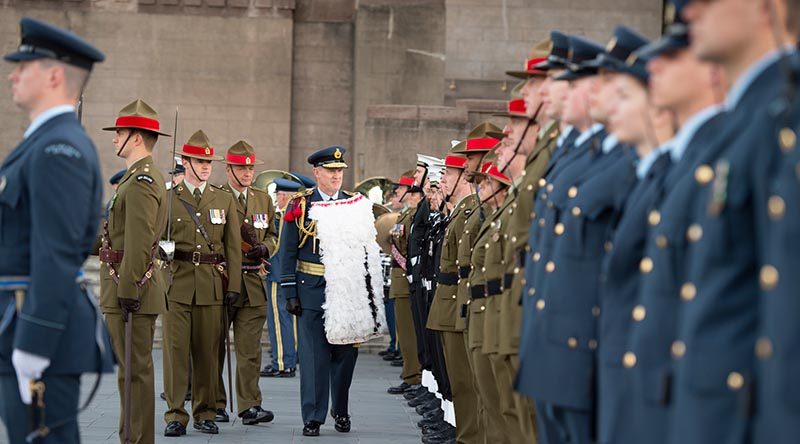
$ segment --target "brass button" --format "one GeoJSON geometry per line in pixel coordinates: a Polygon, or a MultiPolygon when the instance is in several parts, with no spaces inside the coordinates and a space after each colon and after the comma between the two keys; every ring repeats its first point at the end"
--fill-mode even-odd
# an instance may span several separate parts
{"type": "Polygon", "coordinates": [[[685,355],[686,349],[686,344],[682,341],[678,340],[673,342],[671,346],[671,351],[672,355],[676,360],[681,358],[685,355]]]}
{"type": "Polygon", "coordinates": [[[641,260],[640,265],[640,271],[643,273],[649,273],[652,271],[653,267],[653,261],[650,257],[645,257],[641,260]]]}
{"type": "Polygon", "coordinates": [[[455,294],[451,296],[452,299],[456,299],[457,296],[455,294]]]}
{"type": "Polygon", "coordinates": [[[569,348],[573,349],[577,348],[578,342],[576,338],[572,337],[569,337],[567,341],[569,348]]]}
{"type": "Polygon", "coordinates": [[[481,272],[485,273],[486,271],[486,267],[482,267],[481,270],[481,272]]]}
{"type": "Polygon", "coordinates": [[[532,256],[532,258],[534,262],[538,262],[539,261],[541,257],[541,253],[539,252],[535,252],[532,256]]]}
{"type": "Polygon", "coordinates": [[[691,242],[697,242],[703,238],[703,227],[696,223],[689,225],[689,229],[686,229],[686,238],[691,242]]]}
{"type": "Polygon", "coordinates": [[[552,193],[554,189],[554,184],[551,183],[546,186],[546,189],[548,193],[552,193]]]}
{"type": "Polygon", "coordinates": [[[606,241],[604,244],[604,248],[606,252],[611,252],[613,249],[613,242],[611,241],[606,241]]]}
{"type": "Polygon", "coordinates": [[[572,208],[571,212],[574,217],[579,217],[581,214],[581,210],[578,206],[572,208]]]}
{"type": "Polygon", "coordinates": [[[520,268],[519,267],[515,267],[513,271],[514,275],[519,274],[520,270],[520,268]]]}
{"type": "Polygon", "coordinates": [[[548,273],[552,273],[555,269],[555,263],[552,261],[548,261],[545,268],[548,273]]]}
{"type": "Polygon", "coordinates": [[[648,222],[651,226],[655,226],[659,224],[661,220],[661,215],[659,211],[657,210],[653,210],[649,213],[648,218],[648,222]]]}
{"type": "Polygon", "coordinates": [[[532,221],[533,220],[536,218],[536,214],[533,210],[530,214],[529,219],[530,220],[532,221]]]}
{"type": "Polygon", "coordinates": [[[788,128],[784,128],[779,131],[779,136],[781,148],[784,153],[788,153],[792,151],[796,144],[796,137],[795,133],[792,129],[788,128]]]}
{"type": "Polygon", "coordinates": [[[656,238],[656,246],[659,248],[665,248],[669,245],[669,241],[667,240],[667,236],[662,235],[664,234],[659,234],[656,238]]]}
{"type": "Polygon", "coordinates": [[[543,187],[546,186],[547,183],[545,178],[540,178],[538,182],[539,187],[543,187]]]}
{"type": "Polygon", "coordinates": [[[488,249],[489,247],[489,243],[486,243],[484,246],[485,249],[488,249]]]}
{"type": "Polygon", "coordinates": [[[516,243],[517,242],[517,238],[516,236],[512,236],[511,241],[512,243],[516,243]]]}
{"type": "Polygon", "coordinates": [[[563,223],[557,223],[554,228],[554,233],[558,236],[562,235],[564,233],[565,229],[563,223]]]}
{"type": "Polygon", "coordinates": [[[695,169],[695,178],[696,182],[702,185],[706,185],[712,181],[714,177],[714,170],[708,165],[704,164],[699,166],[695,169]]]}
{"type": "Polygon", "coordinates": [[[527,192],[528,191],[532,191],[533,190],[533,186],[532,184],[528,184],[526,187],[527,192]]]}
{"type": "Polygon", "coordinates": [[[539,299],[536,304],[536,307],[538,311],[542,311],[545,307],[546,304],[544,300],[543,299],[539,299]]]}
{"type": "Polygon", "coordinates": [[[775,288],[779,280],[779,273],[776,267],[772,265],[766,265],[761,268],[760,275],[760,282],[762,289],[767,290],[771,290],[775,288]]]}
{"type": "Polygon", "coordinates": [[[480,308],[481,311],[485,311],[485,307],[483,304],[480,308]]]}
{"type": "Polygon", "coordinates": [[[578,194],[578,188],[574,186],[568,190],[568,197],[571,198],[575,198],[578,194]]]}
{"type": "Polygon", "coordinates": [[[729,373],[727,380],[727,384],[730,390],[737,391],[741,390],[744,385],[744,378],[742,374],[736,371],[729,373]]]}
{"type": "Polygon", "coordinates": [[[529,288],[528,291],[528,295],[530,296],[534,296],[536,291],[535,288],[529,288]]]}
{"type": "Polygon", "coordinates": [[[632,313],[632,317],[634,321],[640,322],[644,320],[646,316],[646,311],[645,307],[641,305],[637,305],[633,310],[632,313]]]}
{"type": "Polygon", "coordinates": [[[680,296],[683,301],[690,301],[694,299],[696,295],[696,288],[694,284],[690,282],[682,284],[680,291],[680,296]]]}
{"type": "Polygon", "coordinates": [[[588,341],[588,345],[591,350],[593,350],[597,349],[598,344],[596,340],[594,339],[592,339],[588,341]]]}
{"type": "Polygon", "coordinates": [[[779,196],[775,195],[769,198],[768,203],[768,209],[770,218],[774,220],[778,220],[782,218],[785,212],[785,202],[783,198],[779,196]]]}
{"type": "Polygon", "coordinates": [[[542,226],[542,229],[545,225],[545,219],[543,218],[541,219],[539,219],[539,224],[541,228],[542,226]]]}
{"type": "Polygon", "coordinates": [[[630,368],[628,369],[635,367],[636,363],[637,363],[637,359],[636,355],[632,352],[628,351],[630,352],[626,352],[623,356],[623,364],[625,368],[630,368]]]}
{"type": "Polygon", "coordinates": [[[756,346],[756,353],[757,357],[761,360],[766,360],[771,358],[773,354],[773,348],[772,343],[770,339],[766,337],[762,337],[757,340],[756,346]]]}
{"type": "Polygon", "coordinates": [[[599,317],[601,312],[601,311],[600,307],[596,306],[595,306],[593,307],[592,308],[592,315],[595,317],[599,317]]]}

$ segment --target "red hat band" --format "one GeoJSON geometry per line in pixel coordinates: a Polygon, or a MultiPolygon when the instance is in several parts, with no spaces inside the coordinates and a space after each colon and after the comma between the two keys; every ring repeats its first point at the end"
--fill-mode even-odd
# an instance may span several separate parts
{"type": "Polygon", "coordinates": [[[445,159],[445,167],[450,167],[454,168],[463,169],[466,167],[467,160],[465,157],[448,155],[445,159]]]}
{"type": "Polygon", "coordinates": [[[534,74],[540,74],[545,75],[547,72],[536,68],[535,66],[540,63],[544,62],[548,59],[545,57],[537,57],[535,58],[531,58],[526,60],[525,66],[525,70],[529,73],[534,74]]]}
{"type": "Polygon", "coordinates": [[[469,139],[466,144],[467,151],[476,150],[489,150],[495,147],[499,142],[499,140],[491,137],[485,137],[479,138],[469,139]]]}
{"type": "Polygon", "coordinates": [[[520,114],[527,115],[527,110],[526,105],[524,99],[514,99],[509,101],[507,106],[508,108],[508,113],[513,114],[520,114]]]}
{"type": "Polygon", "coordinates": [[[414,186],[415,182],[413,177],[401,177],[398,183],[401,186],[410,186],[408,187],[414,186]]]}
{"type": "Polygon", "coordinates": [[[182,152],[186,154],[200,156],[214,156],[214,148],[210,147],[203,147],[184,144],[182,148],[182,152]]]}
{"type": "Polygon", "coordinates": [[[151,118],[139,116],[121,116],[116,119],[115,126],[118,127],[131,127],[149,130],[157,132],[160,131],[160,124],[158,120],[151,118]]]}
{"type": "MultiPolygon", "coordinates": [[[[251,165],[255,164],[256,160],[256,155],[248,156],[239,155],[231,154],[226,154],[226,158],[227,162],[235,164],[251,165]]],[[[213,149],[210,150],[213,156],[213,149]]]]}
{"type": "Polygon", "coordinates": [[[511,182],[509,177],[500,172],[500,171],[495,165],[490,162],[485,162],[481,169],[481,172],[497,180],[507,184],[511,182]]]}

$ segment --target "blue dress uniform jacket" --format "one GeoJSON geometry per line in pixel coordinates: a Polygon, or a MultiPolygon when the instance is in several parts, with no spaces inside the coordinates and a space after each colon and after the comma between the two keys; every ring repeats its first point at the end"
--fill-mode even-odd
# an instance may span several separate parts
{"type": "Polygon", "coordinates": [[[0,166],[0,276],[30,276],[30,286],[19,314],[13,317],[14,293],[6,292],[0,300],[0,313],[4,314],[0,327],[0,375],[14,374],[10,354],[14,348],[51,359],[45,375],[78,375],[82,373],[113,370],[113,356],[104,326],[98,332],[99,313],[94,300],[75,281],[95,238],[102,210],[102,183],[97,155],[94,146],[79,123],[75,113],[63,113],[47,121],[14,149],[0,166]],[[106,353],[101,353],[98,340],[106,353]]]}
{"type": "MultiPolygon", "coordinates": [[[[298,336],[298,358],[300,362],[301,392],[301,412],[303,423],[308,424],[311,420],[324,425],[328,412],[328,402],[330,397],[332,415],[348,416],[349,390],[359,349],[351,345],[335,345],[328,343],[325,333],[322,305],[325,301],[325,279],[323,274],[319,246],[315,236],[308,236],[301,247],[303,236],[296,220],[284,218],[279,250],[281,273],[281,287],[286,299],[299,297],[303,313],[297,318],[298,336]]],[[[301,193],[290,201],[286,211],[292,219],[294,209],[299,207],[303,210],[302,224],[308,229],[308,212],[311,203],[325,200],[315,188],[301,193]]],[[[352,194],[339,190],[339,198],[348,198],[352,194]]]]}
{"type": "Polygon", "coordinates": [[[669,153],[655,153],[658,157],[644,177],[640,179],[626,200],[619,221],[613,229],[612,248],[604,259],[600,305],[601,316],[598,338],[598,443],[636,444],[643,442],[634,438],[630,419],[634,415],[630,375],[623,367],[623,355],[627,350],[629,329],[633,320],[642,320],[645,315],[644,308],[634,307],[637,301],[640,277],[639,266],[644,253],[648,226],[648,219],[660,195],[663,180],[669,170],[671,162],[669,153]]]}
{"type": "MultiPolygon", "coordinates": [[[[630,325],[628,362],[623,364],[632,372],[634,425],[629,431],[635,433],[634,442],[662,443],[667,441],[673,376],[671,352],[672,344],[676,337],[678,312],[682,285],[685,281],[686,269],[685,257],[688,241],[686,236],[692,202],[695,197],[695,181],[699,178],[704,181],[708,170],[704,168],[698,169],[698,158],[708,147],[709,142],[718,135],[725,123],[725,115],[717,114],[696,131],[680,159],[671,169],[665,178],[657,199],[656,207],[659,212],[659,224],[648,226],[648,235],[643,257],[648,257],[654,265],[649,273],[636,272],[640,277],[637,305],[644,311],[644,317],[630,325]]],[[[686,297],[691,296],[691,288],[687,287],[686,297]]]]}
{"type": "MultiPolygon", "coordinates": [[[[286,299],[280,286],[281,264],[280,259],[281,255],[279,249],[269,259],[270,265],[267,266],[268,273],[265,279],[268,299],[267,308],[267,326],[270,339],[272,360],[271,366],[281,371],[295,368],[297,360],[295,331],[294,324],[294,316],[286,312],[286,299]]],[[[274,224],[279,236],[283,225],[283,211],[276,210],[274,224]]]]}
{"type": "Polygon", "coordinates": [[[764,270],[762,284],[761,335],[756,344],[756,354],[759,365],[758,423],[755,442],[759,444],[786,443],[795,442],[800,434],[800,390],[797,380],[800,370],[800,323],[797,318],[800,313],[800,253],[800,173],[800,151],[796,145],[797,126],[793,130],[787,124],[797,124],[800,111],[795,100],[793,113],[786,119],[779,115],[773,118],[774,140],[779,143],[782,154],[776,169],[766,208],[756,208],[756,212],[767,212],[768,220],[760,238],[765,240],[764,270]]]}
{"type": "MultiPolygon", "coordinates": [[[[784,79],[778,62],[772,62],[754,79],[729,115],[729,124],[714,144],[725,148],[701,157],[703,164],[713,168],[713,180],[697,189],[698,198],[691,214],[693,222],[687,234],[692,242],[687,255],[688,271],[687,284],[692,285],[696,296],[683,304],[679,316],[678,341],[676,368],[675,407],[673,411],[672,443],[738,443],[746,441],[751,432],[754,394],[754,349],[758,332],[760,296],[759,273],[762,252],[757,234],[763,226],[768,197],[768,184],[774,159],[780,154],[775,144],[763,144],[766,139],[775,140],[766,106],[784,92],[784,79]]],[[[761,273],[762,287],[770,287],[771,275],[766,270],[761,273]]]]}

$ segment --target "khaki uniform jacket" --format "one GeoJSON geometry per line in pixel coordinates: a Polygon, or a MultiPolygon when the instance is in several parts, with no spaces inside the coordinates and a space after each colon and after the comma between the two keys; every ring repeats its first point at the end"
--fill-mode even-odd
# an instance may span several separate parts
{"type": "Polygon", "coordinates": [[[472,252],[471,261],[471,271],[469,277],[470,295],[471,299],[468,301],[469,307],[468,332],[468,341],[470,349],[481,348],[483,344],[484,318],[486,309],[485,288],[486,281],[485,276],[485,263],[486,253],[492,242],[492,225],[497,219],[501,213],[495,210],[488,215],[479,232],[477,241],[472,252]]]}
{"type": "Polygon", "coordinates": [[[474,209],[477,199],[473,193],[462,199],[455,205],[446,229],[441,249],[439,277],[434,298],[429,311],[427,325],[428,329],[439,331],[456,331],[455,326],[460,307],[457,301],[458,286],[458,243],[462,236],[467,219],[474,209]]]}
{"type": "Polygon", "coordinates": [[[121,263],[110,266],[106,263],[101,263],[101,288],[100,303],[104,313],[120,313],[118,297],[139,299],[141,304],[140,314],[158,314],[166,312],[166,304],[164,274],[156,272],[155,266],[150,277],[140,289],[137,284],[149,269],[153,259],[153,247],[159,239],[166,225],[167,213],[166,188],[164,178],[154,163],[152,156],[148,156],[132,164],[119,183],[117,191],[110,204],[108,223],[109,246],[111,250],[124,251],[121,263]],[[118,285],[111,275],[112,267],[114,273],[120,277],[118,285]]]}
{"type": "MultiPolygon", "coordinates": [[[[228,270],[240,270],[242,261],[239,217],[232,194],[211,184],[207,185],[198,204],[185,185],[179,184],[174,190],[175,195],[172,202],[172,238],[176,244],[176,251],[195,252],[206,254],[214,253],[224,255],[228,270]],[[182,202],[186,202],[194,208],[202,225],[207,229],[215,250],[211,250],[182,202]],[[211,217],[212,211],[220,215],[220,210],[224,210],[224,215],[219,223],[212,223],[211,217]]],[[[172,265],[173,281],[168,294],[169,301],[175,301],[183,304],[208,305],[222,305],[224,293],[221,274],[210,264],[195,265],[190,262],[175,260],[172,265]]],[[[229,279],[227,291],[240,292],[242,276],[239,272],[228,273],[229,279]]]]}
{"type": "Polygon", "coordinates": [[[511,288],[504,288],[500,310],[499,353],[506,355],[518,353],[521,328],[522,309],[520,304],[524,283],[523,272],[525,264],[521,260],[523,256],[528,255],[528,260],[532,260],[527,246],[529,229],[535,218],[533,211],[535,198],[548,163],[555,148],[560,133],[558,123],[554,122],[545,128],[544,133],[528,156],[523,178],[518,190],[516,210],[507,223],[504,234],[510,240],[510,247],[506,249],[504,260],[506,265],[506,281],[512,280],[511,288]]]}
{"type": "Polygon", "coordinates": [[[504,260],[505,254],[509,247],[510,240],[504,235],[509,220],[513,215],[517,206],[516,189],[512,189],[508,193],[501,206],[497,211],[496,217],[487,230],[488,242],[483,265],[487,296],[485,300],[486,310],[484,316],[483,353],[498,353],[501,302],[504,282],[503,281],[506,268],[504,260]]]}
{"type": "MultiPolygon", "coordinates": [[[[402,211],[396,223],[402,226],[402,234],[397,236],[392,236],[392,242],[403,257],[408,258],[408,243],[412,225],[416,211],[416,207],[402,211]]],[[[406,298],[410,297],[410,292],[409,283],[406,275],[407,273],[393,261],[393,265],[391,273],[391,277],[390,298],[406,298]]],[[[407,268],[410,268],[410,263],[406,263],[407,268]]]]}
{"type": "MultiPolygon", "coordinates": [[[[473,207],[465,222],[463,232],[458,241],[458,249],[456,263],[458,267],[460,277],[458,282],[457,297],[457,310],[455,324],[455,331],[461,331],[466,330],[468,306],[470,298],[469,292],[470,288],[469,274],[471,270],[471,257],[480,229],[482,223],[481,218],[481,213],[477,196],[473,193],[474,199],[473,207]]],[[[488,217],[489,211],[488,206],[484,205],[483,211],[484,217],[488,217]]]]}
{"type": "MultiPolygon", "coordinates": [[[[258,243],[264,243],[269,251],[265,258],[269,257],[276,251],[278,236],[274,221],[275,213],[275,208],[271,198],[267,192],[250,187],[247,192],[246,204],[248,208],[244,208],[235,196],[229,184],[225,183],[221,188],[231,193],[236,206],[239,219],[243,225],[248,224],[254,226],[258,243]]],[[[250,307],[266,306],[266,293],[261,275],[257,271],[249,270],[242,270],[242,281],[243,291],[247,296],[250,307]]],[[[242,266],[258,266],[259,262],[245,258],[242,251],[242,266]]],[[[245,304],[244,298],[239,298],[235,306],[242,308],[245,304]]]]}

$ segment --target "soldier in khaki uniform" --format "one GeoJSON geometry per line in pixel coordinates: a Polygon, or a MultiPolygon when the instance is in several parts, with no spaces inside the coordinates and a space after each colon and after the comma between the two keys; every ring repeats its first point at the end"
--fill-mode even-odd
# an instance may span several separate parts
{"type": "Polygon", "coordinates": [[[239,271],[242,265],[240,226],[236,205],[232,194],[206,182],[211,173],[211,161],[223,159],[216,155],[205,133],[197,131],[182,148],[180,154],[187,172],[184,181],[173,189],[174,195],[171,212],[171,238],[176,242],[173,266],[174,279],[168,293],[169,310],[164,318],[164,381],[167,404],[165,436],[179,436],[185,434],[189,416],[183,406],[188,382],[188,364],[191,353],[192,367],[192,401],[194,428],[204,433],[215,434],[219,431],[215,422],[220,341],[222,326],[222,305],[238,300],[243,275],[239,271]],[[222,274],[223,262],[227,271],[222,274]]]}
{"type": "MultiPolygon", "coordinates": [[[[469,168],[467,157],[450,154],[445,159],[445,172],[441,185],[446,196],[449,196],[453,206],[445,232],[441,250],[440,267],[436,292],[430,308],[427,324],[428,329],[440,332],[454,404],[457,430],[457,443],[483,443],[485,439],[481,427],[476,390],[472,373],[469,366],[462,332],[455,329],[459,308],[457,298],[459,281],[458,266],[458,243],[463,234],[466,220],[475,209],[478,199],[471,191],[470,184],[466,181],[465,170],[469,168]]],[[[466,143],[462,142],[456,147],[463,149],[466,143]]]]}
{"type": "Polygon", "coordinates": [[[470,296],[467,334],[474,372],[485,414],[487,434],[487,442],[511,443],[511,438],[508,428],[501,414],[500,397],[489,357],[483,351],[486,313],[489,309],[487,303],[486,257],[492,244],[498,242],[497,222],[501,214],[500,205],[505,199],[508,187],[511,183],[509,178],[500,172],[492,162],[485,162],[480,171],[484,177],[480,184],[479,199],[488,206],[488,213],[478,233],[478,237],[471,256],[471,271],[469,275],[469,290],[470,296]]]}
{"type": "Polygon", "coordinates": [[[101,295],[100,304],[105,314],[118,364],[118,388],[120,395],[120,413],[119,434],[121,441],[125,434],[124,426],[126,413],[131,415],[129,442],[145,444],[154,442],[154,378],[152,352],[156,318],[166,312],[165,284],[162,273],[154,273],[158,241],[166,225],[167,215],[166,188],[164,178],[154,162],[152,152],[159,135],[169,136],[161,131],[157,113],[142,100],[137,100],[121,109],[114,126],[103,129],[116,132],[113,139],[117,154],[125,160],[128,167],[118,184],[117,190],[108,207],[108,219],[104,222],[100,253],[101,267],[101,295]],[[131,322],[131,356],[130,369],[125,366],[125,322],[131,322]],[[131,413],[124,411],[125,390],[124,386],[125,372],[130,372],[131,413]]]}
{"type": "Polygon", "coordinates": [[[259,386],[259,373],[261,362],[261,337],[266,317],[266,295],[262,277],[266,272],[266,259],[277,249],[277,231],[273,221],[275,210],[271,197],[265,192],[251,187],[254,176],[254,166],[263,164],[256,156],[253,147],[245,141],[239,141],[227,150],[225,159],[228,182],[221,187],[233,195],[241,225],[242,247],[242,284],[240,297],[227,307],[229,325],[223,325],[219,359],[219,375],[217,395],[217,421],[228,419],[225,409],[231,389],[226,393],[223,377],[226,352],[225,340],[233,323],[236,358],[236,395],[238,406],[238,415],[246,425],[270,422],[274,417],[273,413],[261,407],[262,398],[259,386]]]}
{"type": "Polygon", "coordinates": [[[407,276],[410,265],[407,260],[408,256],[408,239],[418,203],[421,199],[421,189],[414,182],[413,177],[404,176],[399,181],[397,191],[402,197],[401,202],[407,206],[406,210],[402,211],[392,231],[392,265],[390,295],[395,301],[395,310],[398,340],[403,358],[402,376],[403,382],[398,386],[388,388],[389,393],[397,394],[416,389],[421,382],[421,368],[418,357],[417,343],[411,309],[409,283],[407,276]]]}

